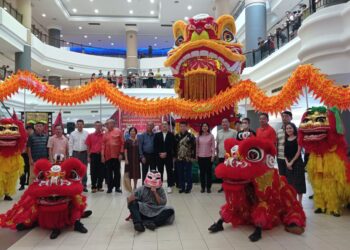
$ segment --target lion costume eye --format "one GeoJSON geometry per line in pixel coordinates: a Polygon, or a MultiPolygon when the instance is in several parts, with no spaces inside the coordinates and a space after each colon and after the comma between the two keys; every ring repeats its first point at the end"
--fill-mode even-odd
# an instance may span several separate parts
{"type": "Polygon", "coordinates": [[[69,175],[69,179],[76,181],[79,181],[80,179],[80,177],[76,171],[77,170],[71,170],[70,174],[69,175]]]}
{"type": "Polygon", "coordinates": [[[175,47],[176,45],[177,47],[181,45],[183,43],[184,39],[185,38],[181,35],[176,39],[175,43],[175,47]]]}
{"type": "Polygon", "coordinates": [[[226,29],[225,29],[222,35],[222,40],[226,42],[235,42],[235,38],[234,34],[230,31],[226,29]]]}
{"type": "Polygon", "coordinates": [[[247,153],[247,158],[246,156],[247,160],[248,160],[252,162],[257,162],[262,160],[264,156],[264,151],[259,148],[251,148],[247,153]]]}

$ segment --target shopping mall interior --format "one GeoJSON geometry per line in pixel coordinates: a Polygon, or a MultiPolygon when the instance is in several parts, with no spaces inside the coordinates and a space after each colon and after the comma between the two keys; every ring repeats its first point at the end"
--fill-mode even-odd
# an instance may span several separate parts
{"type": "Polygon", "coordinates": [[[292,249],[349,249],[350,227],[350,131],[350,1],[343,0],[0,0],[0,250],[51,249],[165,250],[292,249]]]}

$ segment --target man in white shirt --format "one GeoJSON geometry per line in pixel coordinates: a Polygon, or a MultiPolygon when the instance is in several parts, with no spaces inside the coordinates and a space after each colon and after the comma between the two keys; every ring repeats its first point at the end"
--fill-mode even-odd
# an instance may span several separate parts
{"type": "MultiPolygon", "coordinates": [[[[219,162],[220,163],[224,162],[225,158],[225,154],[226,152],[224,146],[224,141],[227,139],[232,138],[236,138],[237,134],[237,131],[229,127],[230,125],[229,121],[227,118],[223,118],[221,123],[222,129],[218,130],[216,139],[217,155],[219,162]]],[[[223,191],[223,190],[222,186],[220,190],[218,190],[219,193],[223,191]]]]}
{"type": "MultiPolygon", "coordinates": [[[[84,126],[84,121],[80,119],[76,121],[77,130],[74,131],[70,134],[69,139],[69,155],[70,157],[74,157],[78,159],[84,164],[87,166],[88,160],[88,154],[87,150],[86,139],[88,135],[87,131],[83,130],[84,126]]],[[[84,192],[88,192],[87,187],[87,178],[86,174],[83,178],[82,183],[84,187],[84,192]]]]}

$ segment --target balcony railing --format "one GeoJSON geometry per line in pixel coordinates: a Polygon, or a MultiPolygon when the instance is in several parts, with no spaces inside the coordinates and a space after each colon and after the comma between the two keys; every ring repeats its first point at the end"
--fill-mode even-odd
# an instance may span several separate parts
{"type": "MultiPolygon", "coordinates": [[[[316,0],[314,1],[310,1],[311,5],[307,8],[301,13],[297,13],[295,20],[289,20],[285,17],[283,18],[275,25],[270,29],[268,38],[260,42],[259,43],[259,47],[256,49],[251,51],[245,52],[246,58],[246,66],[249,67],[253,66],[260,62],[266,58],[280,48],[292,40],[297,36],[297,32],[305,18],[314,13],[320,9],[339,4],[345,3],[350,0],[316,0]]],[[[294,12],[297,6],[291,10],[292,14],[294,12]]]]}
{"type": "Polygon", "coordinates": [[[0,0],[0,7],[1,7],[5,10],[11,15],[19,22],[22,23],[23,19],[23,15],[18,12],[12,5],[10,5],[12,4],[4,0],[0,0]]]}

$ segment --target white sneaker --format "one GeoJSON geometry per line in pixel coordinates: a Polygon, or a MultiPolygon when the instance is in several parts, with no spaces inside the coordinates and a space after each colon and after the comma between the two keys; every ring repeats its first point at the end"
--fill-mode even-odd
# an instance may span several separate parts
{"type": "Polygon", "coordinates": [[[168,187],[167,190],[168,195],[169,194],[173,192],[171,187],[168,187]]]}

